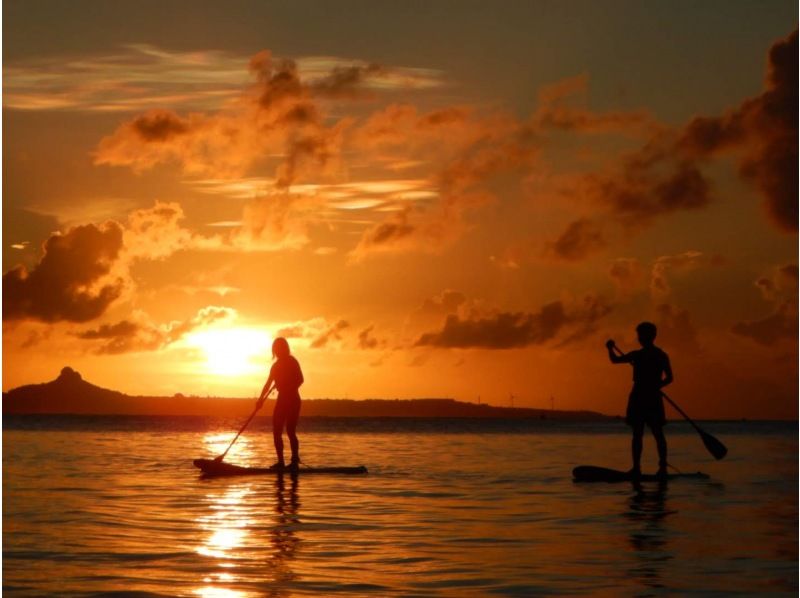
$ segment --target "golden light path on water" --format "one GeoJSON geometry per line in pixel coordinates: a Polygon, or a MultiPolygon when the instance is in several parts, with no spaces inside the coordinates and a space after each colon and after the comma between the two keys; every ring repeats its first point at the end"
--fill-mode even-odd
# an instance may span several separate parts
{"type": "MultiPolygon", "coordinates": [[[[218,568],[203,579],[207,585],[197,588],[194,593],[205,598],[242,598],[248,594],[242,591],[226,588],[225,585],[243,581],[243,577],[237,573],[241,561],[247,558],[247,551],[263,551],[263,540],[253,536],[253,530],[260,532],[268,529],[270,551],[267,567],[275,584],[292,580],[293,574],[287,563],[292,557],[298,541],[291,527],[298,522],[297,513],[299,502],[297,491],[298,478],[289,476],[278,476],[275,480],[274,520],[270,523],[264,520],[264,494],[255,491],[253,481],[241,481],[234,486],[206,493],[209,513],[195,519],[198,526],[203,532],[204,542],[196,548],[196,553],[210,560],[209,569],[218,568]]],[[[241,437],[228,453],[238,464],[247,465],[253,464],[258,458],[252,442],[246,438],[241,437]]],[[[202,440],[210,453],[221,454],[231,441],[231,434],[206,434],[202,440]]]]}
{"type": "MultiPolygon", "coordinates": [[[[248,484],[206,494],[211,513],[196,519],[197,525],[202,529],[205,536],[204,543],[195,550],[198,554],[212,560],[212,566],[221,569],[206,576],[203,581],[209,584],[228,584],[236,582],[240,579],[236,574],[236,550],[243,546],[249,533],[248,527],[255,522],[248,514],[244,499],[252,492],[251,484],[248,484]]],[[[246,596],[244,592],[214,585],[208,585],[196,589],[194,593],[205,598],[238,598],[246,596]]],[[[232,440],[231,434],[206,434],[202,440],[212,454],[221,454],[232,440]]],[[[238,462],[245,464],[251,461],[253,452],[248,438],[240,438],[228,454],[234,453],[238,462]]]]}

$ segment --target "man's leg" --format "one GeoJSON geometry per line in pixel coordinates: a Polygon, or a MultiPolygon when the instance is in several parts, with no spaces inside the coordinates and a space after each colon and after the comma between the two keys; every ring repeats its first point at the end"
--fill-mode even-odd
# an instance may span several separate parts
{"type": "Polygon", "coordinates": [[[644,423],[636,421],[632,425],[633,434],[631,446],[632,450],[633,472],[638,474],[642,470],[640,465],[643,441],[644,423]]]}
{"type": "Polygon", "coordinates": [[[659,459],[659,474],[667,474],[667,444],[662,425],[658,424],[659,425],[651,425],[651,430],[655,439],[657,447],[659,459]]]}

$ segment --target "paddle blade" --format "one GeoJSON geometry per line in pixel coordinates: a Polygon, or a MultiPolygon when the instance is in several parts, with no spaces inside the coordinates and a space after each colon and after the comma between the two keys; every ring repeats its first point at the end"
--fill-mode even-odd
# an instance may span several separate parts
{"type": "Polygon", "coordinates": [[[720,460],[724,458],[729,450],[717,439],[704,431],[700,432],[702,441],[707,449],[716,460],[720,460]]]}

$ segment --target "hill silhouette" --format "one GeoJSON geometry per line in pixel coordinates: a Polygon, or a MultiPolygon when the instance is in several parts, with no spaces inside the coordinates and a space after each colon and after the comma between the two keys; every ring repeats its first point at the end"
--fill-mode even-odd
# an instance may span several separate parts
{"type": "MultiPolygon", "coordinates": [[[[177,393],[171,397],[133,396],[100,387],[85,381],[79,373],[69,367],[64,367],[56,379],[46,383],[21,386],[3,394],[2,414],[6,415],[19,414],[132,415],[245,416],[253,411],[254,398],[232,398],[187,396],[177,393]]],[[[595,421],[612,419],[613,417],[590,411],[558,411],[542,409],[501,407],[462,402],[447,398],[426,398],[409,400],[371,399],[359,400],[337,399],[303,399],[303,416],[344,417],[411,417],[545,419],[579,421],[595,421]]],[[[274,401],[267,401],[261,412],[266,415],[272,412],[274,401]]]]}

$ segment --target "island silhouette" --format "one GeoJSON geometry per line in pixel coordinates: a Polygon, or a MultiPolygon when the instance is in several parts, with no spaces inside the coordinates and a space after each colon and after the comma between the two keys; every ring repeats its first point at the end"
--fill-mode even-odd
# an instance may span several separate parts
{"type": "MultiPolygon", "coordinates": [[[[80,373],[69,367],[64,367],[57,378],[49,382],[21,386],[2,394],[2,415],[31,414],[218,416],[245,416],[252,412],[255,399],[195,396],[177,393],[172,396],[135,396],[97,386],[83,379],[80,373]]],[[[576,411],[497,406],[459,401],[449,398],[421,398],[417,399],[303,399],[303,416],[370,418],[375,417],[525,419],[579,421],[605,421],[619,418],[591,411],[576,411]]],[[[270,414],[275,401],[267,400],[262,413],[270,414]]]]}

